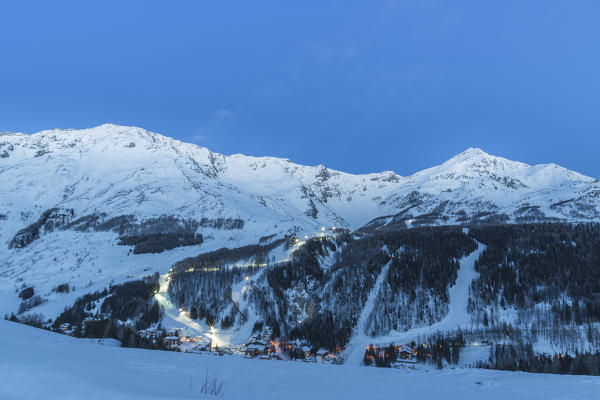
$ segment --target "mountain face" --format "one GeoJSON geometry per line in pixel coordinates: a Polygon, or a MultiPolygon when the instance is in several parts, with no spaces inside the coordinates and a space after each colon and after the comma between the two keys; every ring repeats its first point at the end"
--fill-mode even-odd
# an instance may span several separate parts
{"type": "Polygon", "coordinates": [[[438,224],[462,224],[472,222],[510,223],[552,221],[589,221],[599,219],[600,185],[597,180],[552,164],[530,166],[526,164],[488,155],[483,150],[470,148],[441,165],[417,173],[401,180],[395,192],[383,202],[394,213],[394,217],[373,221],[373,224],[396,222],[425,225],[438,224]]]}
{"type": "Polygon", "coordinates": [[[183,218],[231,218],[244,220],[246,226],[273,232],[296,228],[313,229],[324,225],[358,228],[373,219],[386,214],[425,223],[448,224],[494,217],[509,222],[529,220],[558,220],[576,221],[595,220],[600,217],[600,183],[596,180],[551,164],[532,166],[489,155],[478,149],[469,149],[439,166],[405,177],[389,172],[361,175],[353,175],[329,169],[323,166],[309,167],[297,165],[288,160],[269,157],[225,156],[191,144],[184,143],[138,128],[104,125],[92,129],[44,131],[33,135],[4,133],[0,138],[0,172],[6,190],[0,193],[0,210],[4,219],[31,222],[51,208],[72,209],[77,217],[106,211],[109,215],[135,215],[141,218],[162,215],[176,215],[183,218]]]}
{"type": "Polygon", "coordinates": [[[0,286],[0,312],[7,313],[17,310],[20,300],[15,296],[23,287],[35,286],[47,302],[36,307],[40,312],[55,314],[77,295],[55,290],[67,281],[79,291],[103,287],[113,281],[122,281],[158,270],[164,272],[179,260],[223,247],[237,247],[288,235],[312,234],[324,227],[359,228],[367,223],[367,228],[463,224],[477,222],[596,221],[600,218],[600,182],[555,165],[532,166],[489,155],[478,149],[469,149],[439,166],[405,177],[389,172],[361,175],[353,175],[318,166],[302,166],[285,159],[236,155],[226,156],[195,145],[183,143],[139,128],[103,125],[88,130],[50,130],[31,135],[7,133],[0,135],[0,175],[3,189],[0,193],[0,274],[4,279],[0,286]]]}

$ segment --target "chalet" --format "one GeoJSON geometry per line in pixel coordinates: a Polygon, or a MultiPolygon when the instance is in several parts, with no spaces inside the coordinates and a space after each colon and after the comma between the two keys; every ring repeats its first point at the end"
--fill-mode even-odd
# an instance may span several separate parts
{"type": "Polygon", "coordinates": [[[244,353],[246,356],[251,357],[256,357],[260,355],[264,355],[265,353],[265,346],[263,345],[251,344],[247,346],[246,347],[244,353]]]}
{"type": "Polygon", "coordinates": [[[335,363],[335,362],[337,358],[335,354],[329,353],[324,357],[324,361],[330,363],[335,363]]]}
{"type": "Polygon", "coordinates": [[[306,346],[306,345],[302,347],[302,351],[304,352],[305,356],[305,357],[309,357],[313,355],[312,350],[313,349],[309,346],[306,346]]]}
{"type": "Polygon", "coordinates": [[[409,347],[401,347],[398,352],[397,358],[396,362],[407,363],[416,363],[417,361],[416,356],[416,352],[412,349],[409,347]]]}
{"type": "Polygon", "coordinates": [[[329,353],[327,350],[320,348],[322,349],[317,350],[314,355],[315,361],[316,363],[319,359],[321,362],[322,363],[324,363],[326,358],[329,353]]]}
{"type": "Polygon", "coordinates": [[[179,343],[179,336],[165,336],[167,337],[163,338],[164,343],[170,348],[172,349],[177,347],[179,343]]]}

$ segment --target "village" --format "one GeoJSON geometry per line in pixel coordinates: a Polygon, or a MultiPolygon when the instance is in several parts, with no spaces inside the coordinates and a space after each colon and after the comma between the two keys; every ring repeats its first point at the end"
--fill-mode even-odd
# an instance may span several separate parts
{"type": "MultiPolygon", "coordinates": [[[[311,363],[332,364],[339,364],[343,363],[341,355],[345,348],[338,348],[334,351],[316,348],[296,341],[289,341],[279,338],[273,338],[270,329],[264,328],[261,332],[252,334],[245,343],[237,346],[220,346],[214,343],[210,337],[199,335],[186,335],[183,328],[167,329],[161,329],[149,328],[137,332],[141,338],[153,343],[159,348],[164,350],[200,354],[205,354],[218,356],[235,355],[250,359],[264,360],[295,361],[311,363]]],[[[69,336],[74,336],[75,327],[68,323],[62,323],[57,331],[69,336]]]]}
{"type": "MultiPolygon", "coordinates": [[[[235,346],[223,345],[219,346],[209,336],[197,335],[187,335],[183,328],[162,329],[150,328],[137,331],[140,338],[153,343],[160,349],[170,351],[219,356],[238,356],[248,359],[264,360],[293,361],[309,363],[339,365],[344,363],[344,348],[340,347],[332,351],[326,349],[312,347],[304,343],[278,338],[274,338],[269,327],[251,335],[245,343],[235,346]]],[[[416,349],[408,345],[391,345],[381,346],[370,345],[366,347],[363,362],[366,366],[401,368],[413,365],[418,362],[416,349]]],[[[59,325],[59,331],[65,335],[74,336],[74,327],[67,323],[59,325]]]]}
{"type": "MultiPolygon", "coordinates": [[[[161,277],[160,289],[152,294],[159,304],[166,319],[182,326],[177,328],[154,325],[149,328],[134,331],[138,337],[155,349],[180,352],[221,356],[234,355],[249,359],[288,361],[336,365],[344,364],[344,347],[339,347],[334,350],[315,347],[300,341],[275,337],[269,327],[262,327],[250,335],[242,344],[236,345],[220,340],[214,327],[204,327],[189,318],[189,314],[181,308],[177,308],[169,299],[167,292],[173,269],[161,277]]],[[[416,363],[416,352],[408,346],[396,346],[396,354],[392,356],[387,347],[378,347],[371,345],[365,349],[364,364],[376,366],[395,366],[405,363],[416,363]]],[[[330,228],[322,227],[319,232],[291,237],[291,243],[294,247],[291,252],[303,246],[311,238],[322,238],[350,231],[349,229],[334,227],[330,228]]],[[[67,323],[60,324],[57,331],[66,335],[75,336],[86,330],[88,324],[96,319],[88,316],[82,322],[79,333],[74,325],[67,323]]],[[[185,272],[194,272],[192,268],[185,272]]]]}
{"type": "Polygon", "coordinates": [[[318,349],[296,342],[272,337],[271,329],[265,328],[261,332],[253,334],[248,338],[247,342],[237,346],[220,346],[214,343],[209,337],[200,335],[190,336],[183,335],[183,329],[171,329],[167,331],[167,336],[160,338],[156,336],[157,330],[145,330],[139,332],[142,337],[151,338],[164,341],[165,349],[189,353],[206,354],[222,356],[227,355],[237,355],[248,359],[267,360],[277,360],[296,361],[327,364],[340,364],[339,356],[344,349],[340,348],[334,352],[323,349],[318,349]]]}

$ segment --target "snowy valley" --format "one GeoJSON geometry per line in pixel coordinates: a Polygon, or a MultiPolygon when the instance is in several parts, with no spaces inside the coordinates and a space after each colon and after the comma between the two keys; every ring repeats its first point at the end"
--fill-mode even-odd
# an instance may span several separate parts
{"type": "MultiPolygon", "coordinates": [[[[142,365],[141,384],[151,378],[153,363],[164,362],[173,381],[179,368],[208,364],[228,371],[224,377],[232,398],[243,398],[242,386],[230,382],[252,362],[271,360],[258,368],[283,376],[274,360],[303,360],[285,368],[312,379],[319,363],[319,374],[336,375],[333,368],[349,368],[353,375],[359,365],[396,366],[417,382],[433,375],[449,386],[448,378],[433,371],[437,368],[475,367],[557,373],[598,374],[600,357],[600,182],[555,165],[530,166],[470,149],[437,166],[404,178],[392,172],[352,175],[321,166],[309,167],[270,157],[227,156],[134,127],[103,125],[92,129],[44,131],[33,135],[7,133],[0,135],[0,268],[0,312],[7,318],[83,338],[116,338],[123,346],[188,352],[197,357],[108,348],[69,338],[62,339],[68,348],[80,348],[94,358],[104,351],[142,365]]],[[[461,371],[449,373],[460,381],[477,380],[467,394],[473,395],[494,379],[519,381],[523,376],[491,371],[461,371]]],[[[39,331],[43,341],[26,356],[35,359],[35,352],[57,352],[56,335],[39,331]]],[[[0,332],[9,344],[15,334],[36,335],[32,329],[2,321],[0,332]]],[[[281,389],[265,390],[266,382],[249,397],[268,398],[281,389]]],[[[183,378],[178,396],[192,396],[183,378]]],[[[594,386],[597,382],[572,379],[574,383],[594,386]]]]}

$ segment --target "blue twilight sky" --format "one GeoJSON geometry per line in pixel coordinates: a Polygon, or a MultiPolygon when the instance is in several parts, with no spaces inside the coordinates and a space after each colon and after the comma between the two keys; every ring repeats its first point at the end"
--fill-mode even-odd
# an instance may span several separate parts
{"type": "Polygon", "coordinates": [[[529,163],[554,162],[600,179],[600,1],[557,1],[449,1],[417,0],[407,1],[346,0],[258,1],[15,1],[0,1],[0,131],[34,132],[51,128],[86,128],[108,122],[141,127],[228,154],[272,155],[311,165],[320,164],[354,173],[395,170],[403,176],[442,162],[469,147],[480,147],[490,153],[529,163]]]}

